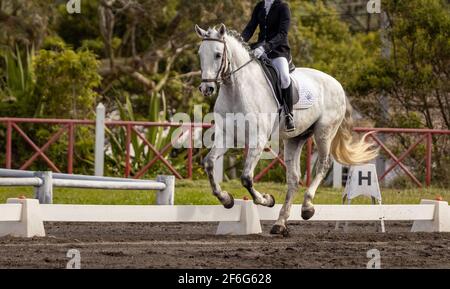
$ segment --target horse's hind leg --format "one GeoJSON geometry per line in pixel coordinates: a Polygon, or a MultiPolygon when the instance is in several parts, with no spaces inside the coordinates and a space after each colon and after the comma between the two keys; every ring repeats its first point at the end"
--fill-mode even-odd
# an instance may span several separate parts
{"type": "Polygon", "coordinates": [[[215,180],[215,176],[214,169],[215,163],[218,158],[226,153],[227,149],[225,148],[218,148],[213,146],[208,154],[204,160],[204,167],[209,179],[213,194],[215,195],[224,206],[226,208],[232,208],[234,205],[234,200],[231,194],[221,190],[219,183],[215,180]]]}
{"type": "Polygon", "coordinates": [[[306,191],[304,196],[304,200],[301,213],[304,220],[308,220],[314,215],[315,211],[313,203],[313,200],[318,187],[324,178],[331,165],[330,153],[331,145],[332,141],[335,136],[337,131],[337,127],[332,126],[328,125],[319,126],[315,129],[314,136],[315,142],[317,146],[318,150],[318,162],[317,166],[316,175],[311,184],[306,191]]]}
{"type": "Polygon", "coordinates": [[[264,148],[263,146],[259,146],[255,148],[249,148],[248,150],[243,172],[241,179],[242,185],[248,190],[251,195],[253,199],[255,204],[257,204],[269,207],[273,207],[275,204],[275,200],[273,196],[268,194],[261,195],[261,193],[254,189],[253,184],[254,170],[263,152],[264,148]]]}
{"type": "Polygon", "coordinates": [[[281,209],[280,214],[278,219],[272,228],[270,234],[278,234],[286,236],[288,232],[287,229],[287,221],[289,217],[292,204],[295,193],[297,193],[299,189],[299,183],[301,174],[300,165],[300,157],[303,145],[304,145],[307,139],[299,136],[295,138],[286,140],[284,142],[285,160],[287,168],[287,181],[288,189],[286,198],[284,203],[281,209]]]}

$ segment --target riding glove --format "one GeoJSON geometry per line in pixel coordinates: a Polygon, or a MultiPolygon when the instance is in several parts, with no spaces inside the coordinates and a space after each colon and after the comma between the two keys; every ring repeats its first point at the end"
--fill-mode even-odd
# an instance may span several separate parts
{"type": "Polygon", "coordinates": [[[263,56],[265,52],[264,48],[261,46],[253,50],[253,53],[255,57],[259,59],[260,58],[262,57],[260,56],[263,56]]]}

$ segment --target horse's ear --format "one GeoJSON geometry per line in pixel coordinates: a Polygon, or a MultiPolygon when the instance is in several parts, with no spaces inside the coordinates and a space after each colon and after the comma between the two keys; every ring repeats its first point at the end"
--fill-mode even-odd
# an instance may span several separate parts
{"type": "Polygon", "coordinates": [[[220,37],[221,37],[225,36],[226,32],[226,28],[225,24],[222,23],[219,28],[218,31],[220,37]]]}
{"type": "Polygon", "coordinates": [[[204,38],[206,36],[207,32],[201,28],[196,24],[195,26],[195,30],[197,34],[200,38],[204,38]]]}

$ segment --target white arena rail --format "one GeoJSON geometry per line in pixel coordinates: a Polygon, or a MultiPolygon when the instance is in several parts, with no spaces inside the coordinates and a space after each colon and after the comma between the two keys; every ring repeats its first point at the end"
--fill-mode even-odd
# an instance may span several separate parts
{"type": "MultiPolygon", "coordinates": [[[[429,220],[433,219],[435,208],[435,204],[424,204],[420,205],[319,205],[315,206],[315,214],[309,221],[369,221],[380,220],[382,219],[386,221],[410,221],[429,220]]],[[[278,217],[278,213],[281,209],[281,205],[276,205],[274,208],[260,207],[258,209],[261,220],[276,220],[278,217]]],[[[288,220],[295,221],[302,221],[301,215],[293,213],[288,220]]],[[[301,205],[293,205],[291,211],[292,212],[301,212],[301,205]]]]}
{"type": "Polygon", "coordinates": [[[67,222],[203,222],[232,221],[236,222],[240,221],[240,207],[238,206],[229,210],[215,206],[141,206],[127,205],[129,206],[117,205],[41,205],[42,217],[44,221],[67,222]]]}
{"type": "Polygon", "coordinates": [[[144,182],[130,182],[108,181],[100,181],[80,180],[58,179],[53,179],[53,187],[78,188],[101,189],[126,190],[163,190],[167,187],[165,183],[159,182],[150,181],[144,182]]]}
{"type": "Polygon", "coordinates": [[[32,186],[36,187],[38,186],[42,186],[44,182],[40,178],[34,177],[30,177],[26,178],[0,178],[0,186],[32,186]]]}
{"type": "MultiPolygon", "coordinates": [[[[80,175],[74,174],[52,173],[53,178],[56,179],[82,180],[101,181],[108,181],[131,182],[147,182],[147,180],[125,178],[112,177],[96,176],[80,175]]],[[[23,178],[28,178],[36,176],[36,172],[30,171],[19,170],[9,169],[0,169],[0,177],[23,178]]]]}
{"type": "MultiPolygon", "coordinates": [[[[80,205],[40,205],[38,200],[26,199],[9,199],[7,204],[0,205],[0,236],[9,235],[19,237],[45,236],[44,222],[50,221],[55,222],[219,222],[216,234],[232,234],[236,235],[257,234],[261,233],[261,220],[276,221],[280,208],[279,204],[273,208],[268,208],[254,205],[252,201],[236,200],[233,208],[229,210],[225,209],[221,206],[128,206],[80,205]]],[[[447,202],[427,200],[422,200],[421,205],[381,205],[377,206],[357,205],[316,205],[316,214],[310,221],[377,221],[382,219],[389,221],[414,221],[411,232],[450,232],[450,210],[447,202]]],[[[300,205],[293,206],[291,221],[300,221],[300,205]]]]}
{"type": "Polygon", "coordinates": [[[64,174],[60,173],[44,172],[35,172],[18,170],[4,169],[0,169],[0,186],[34,186],[36,197],[43,204],[53,204],[53,187],[76,188],[103,189],[116,190],[153,190],[157,191],[157,195],[156,204],[161,205],[173,205],[174,200],[175,180],[175,176],[158,176],[156,181],[150,180],[140,180],[120,178],[64,174]]]}
{"type": "Polygon", "coordinates": [[[0,206],[0,222],[17,222],[21,221],[22,217],[22,204],[3,204],[1,205],[0,206]]]}

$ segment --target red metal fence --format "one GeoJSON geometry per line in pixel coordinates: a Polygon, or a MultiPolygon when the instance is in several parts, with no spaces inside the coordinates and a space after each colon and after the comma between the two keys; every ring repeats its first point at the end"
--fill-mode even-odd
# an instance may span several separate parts
{"type": "MultiPolygon", "coordinates": [[[[190,124],[164,123],[129,121],[106,121],[105,125],[110,128],[121,127],[126,130],[125,177],[130,177],[131,169],[131,140],[132,134],[137,135],[156,156],[149,163],[141,168],[133,177],[140,178],[159,160],[178,178],[192,178],[193,170],[193,132],[196,127],[211,128],[211,124],[190,124]],[[175,169],[165,156],[172,146],[171,142],[159,151],[135,127],[186,127],[191,144],[188,149],[186,164],[188,173],[184,176],[175,169]]],[[[88,126],[95,127],[95,121],[87,120],[36,119],[24,118],[0,118],[0,125],[6,126],[5,168],[12,169],[12,156],[13,152],[12,135],[15,131],[33,148],[34,154],[18,168],[25,170],[40,156],[53,172],[62,172],[48,157],[45,153],[49,147],[60,139],[63,134],[67,133],[68,138],[67,159],[67,164],[66,172],[70,174],[73,172],[74,147],[75,139],[75,129],[79,126],[88,126]],[[37,124],[56,125],[61,127],[43,146],[39,147],[21,128],[20,124],[37,124]]],[[[428,187],[431,183],[432,167],[432,139],[434,135],[450,135],[450,130],[410,129],[380,128],[354,128],[355,132],[364,133],[371,132],[370,136],[387,154],[394,162],[379,179],[383,179],[398,165],[408,175],[417,186],[421,187],[422,183],[415,177],[403,162],[410,153],[422,142],[426,141],[426,178],[425,182],[428,187]],[[415,134],[419,136],[418,140],[398,158],[377,135],[381,133],[386,134],[415,134]]],[[[279,163],[285,168],[282,154],[277,155],[273,151],[275,159],[255,177],[255,181],[259,181],[275,166],[279,163]]],[[[305,186],[310,184],[312,175],[311,168],[311,159],[313,147],[311,138],[307,143],[306,178],[305,186]]]]}
{"type": "MultiPolygon", "coordinates": [[[[395,168],[399,166],[406,174],[418,187],[424,186],[403,162],[417,147],[421,143],[425,142],[426,150],[425,158],[426,170],[425,182],[426,186],[430,186],[432,178],[432,160],[433,136],[440,135],[450,135],[450,130],[415,129],[393,128],[360,128],[358,127],[353,130],[359,133],[370,133],[368,136],[374,140],[393,162],[379,178],[380,181],[385,179],[386,176],[395,168]],[[390,150],[377,134],[413,134],[418,136],[418,140],[412,144],[409,148],[398,157],[390,150]]],[[[311,137],[307,143],[306,179],[306,185],[309,186],[312,174],[311,169],[312,166],[311,161],[313,143],[311,137]]],[[[273,160],[271,164],[261,171],[255,178],[256,182],[260,180],[278,163],[281,164],[284,169],[286,166],[281,153],[273,160]]]]}
{"type": "Polygon", "coordinates": [[[450,130],[415,129],[393,128],[355,128],[353,131],[363,133],[370,133],[370,137],[382,148],[393,161],[393,164],[387,169],[385,171],[383,175],[379,176],[379,180],[383,180],[395,167],[399,166],[411,179],[418,187],[422,187],[422,183],[415,177],[403,162],[406,158],[418,145],[424,142],[426,143],[426,151],[425,155],[426,171],[425,182],[426,186],[430,186],[432,178],[432,160],[433,136],[441,135],[450,136],[450,130]],[[418,140],[414,143],[404,152],[398,158],[377,135],[378,133],[389,134],[414,134],[418,136],[418,140]]]}
{"type": "MultiPolygon", "coordinates": [[[[75,141],[75,130],[77,126],[88,126],[95,127],[95,121],[87,120],[38,119],[21,118],[0,118],[0,124],[6,125],[6,156],[5,167],[8,169],[12,168],[12,156],[13,150],[12,135],[15,130],[31,147],[35,151],[34,155],[18,168],[25,171],[39,156],[43,159],[52,171],[57,172],[62,172],[46,155],[45,151],[53,144],[59,140],[64,133],[68,133],[67,164],[67,173],[73,174],[74,145],[75,141]],[[61,127],[41,148],[35,144],[27,134],[20,128],[20,124],[37,124],[56,125],[61,127]]],[[[131,169],[131,140],[132,134],[137,135],[150,150],[154,152],[155,158],[142,168],[133,178],[140,178],[159,160],[179,179],[192,177],[192,162],[193,150],[192,145],[188,148],[187,169],[187,176],[182,176],[164,156],[171,149],[171,142],[159,151],[147,140],[145,136],[136,129],[136,127],[142,127],[146,128],[153,127],[187,127],[189,134],[192,143],[192,133],[195,127],[199,127],[205,128],[212,127],[208,124],[186,124],[164,123],[129,121],[105,121],[105,126],[110,128],[121,127],[125,129],[126,134],[125,171],[124,173],[125,177],[130,177],[131,169]]],[[[177,137],[179,138],[184,134],[181,134],[177,137]]]]}

